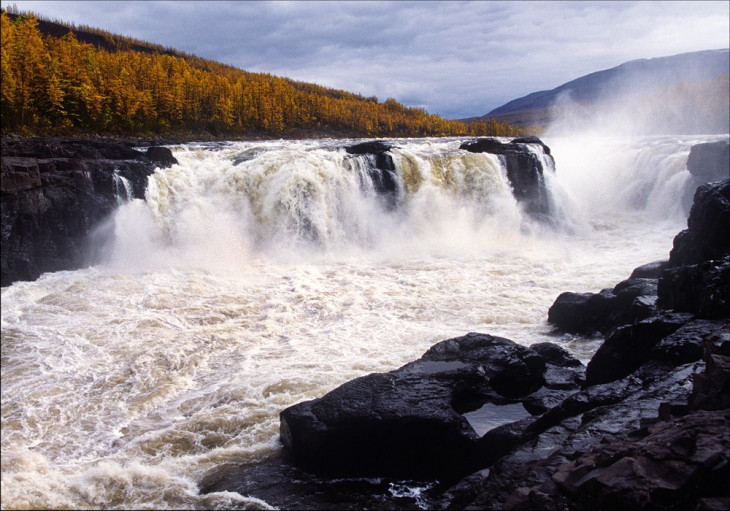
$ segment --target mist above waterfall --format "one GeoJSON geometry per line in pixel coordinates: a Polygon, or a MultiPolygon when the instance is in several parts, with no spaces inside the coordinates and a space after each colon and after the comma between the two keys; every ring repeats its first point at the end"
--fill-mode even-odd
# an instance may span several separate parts
{"type": "Polygon", "coordinates": [[[726,133],[730,130],[730,94],[728,50],[716,50],[655,59],[632,61],[612,69],[588,75],[556,89],[556,95],[549,108],[550,120],[546,130],[548,135],[594,135],[619,136],[726,133]]]}

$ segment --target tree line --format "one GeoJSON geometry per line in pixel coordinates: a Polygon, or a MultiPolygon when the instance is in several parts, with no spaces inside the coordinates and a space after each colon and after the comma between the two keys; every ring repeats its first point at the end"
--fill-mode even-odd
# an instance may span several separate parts
{"type": "Polygon", "coordinates": [[[375,98],[261,73],[252,73],[212,61],[94,29],[93,33],[106,43],[95,44],[79,41],[75,27],[66,26],[63,36],[39,29],[39,19],[33,14],[9,14],[3,10],[2,17],[0,104],[3,133],[45,134],[194,135],[209,133],[215,136],[280,136],[301,133],[317,133],[347,136],[517,136],[525,134],[524,130],[493,120],[469,123],[447,120],[419,108],[407,107],[390,98],[381,103],[375,98]]]}

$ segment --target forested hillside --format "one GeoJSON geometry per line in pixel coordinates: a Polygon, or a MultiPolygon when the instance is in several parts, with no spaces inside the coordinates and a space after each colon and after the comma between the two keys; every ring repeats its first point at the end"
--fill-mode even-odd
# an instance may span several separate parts
{"type": "Polygon", "coordinates": [[[82,29],[54,21],[40,20],[33,15],[2,12],[1,100],[2,132],[43,135],[58,134],[181,135],[246,136],[325,135],[350,136],[426,136],[471,135],[518,136],[525,131],[494,120],[469,124],[447,120],[418,108],[405,107],[393,99],[380,102],[375,98],[261,73],[253,73],[165,48],[86,27],[82,29]]]}

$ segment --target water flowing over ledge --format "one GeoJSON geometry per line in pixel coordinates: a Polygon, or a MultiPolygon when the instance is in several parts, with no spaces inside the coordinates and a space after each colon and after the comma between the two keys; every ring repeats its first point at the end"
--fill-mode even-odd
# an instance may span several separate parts
{"type": "Polygon", "coordinates": [[[511,192],[498,157],[458,150],[463,140],[397,140],[390,151],[399,185],[392,208],[370,180],[371,156],[349,154],[343,149],[361,141],[246,142],[171,146],[178,163],[153,173],[144,199],[126,201],[109,220],[103,261],[90,268],[45,274],[33,282],[17,282],[2,290],[3,507],[170,507],[219,508],[264,506],[259,500],[235,494],[198,494],[198,483],[208,472],[228,463],[265,459],[278,453],[278,412],[294,403],[320,396],[342,383],[371,372],[385,372],[413,360],[438,341],[476,330],[507,337],[525,346],[552,339],[585,363],[597,348],[596,341],[577,335],[554,336],[545,320],[548,307],[562,290],[595,291],[621,280],[637,265],[665,257],[687,214],[675,195],[691,177],[685,167],[691,145],[718,137],[655,138],[613,146],[597,142],[576,147],[568,140],[547,140],[556,164],[555,174],[545,173],[556,202],[565,208],[566,221],[559,230],[528,218],[511,192]]]}

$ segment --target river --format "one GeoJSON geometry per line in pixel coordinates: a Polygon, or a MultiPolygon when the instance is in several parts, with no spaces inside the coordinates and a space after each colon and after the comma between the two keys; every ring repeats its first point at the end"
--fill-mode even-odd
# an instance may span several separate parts
{"type": "Polygon", "coordinates": [[[555,203],[555,226],[544,226],[526,217],[513,197],[498,157],[459,150],[460,139],[395,139],[391,152],[402,188],[397,207],[389,208],[363,180],[366,160],[350,157],[340,148],[354,141],[326,140],[206,143],[171,146],[179,164],[151,175],[145,200],[125,201],[105,227],[113,242],[98,249],[107,255],[103,263],[85,269],[44,274],[36,282],[19,282],[2,289],[2,508],[268,508],[264,501],[234,493],[197,494],[199,480],[226,463],[264,459],[280,449],[278,413],[287,406],[316,397],[357,376],[394,369],[418,357],[437,341],[475,331],[504,336],[526,345],[547,340],[560,343],[586,363],[597,347],[597,339],[554,334],[546,321],[548,307],[562,291],[596,292],[627,278],[634,267],[668,257],[674,235],[685,227],[687,211],[681,200],[690,177],[685,166],[690,145],[722,136],[666,136],[640,139],[545,139],[556,161],[556,174],[545,177],[555,203]]]}

